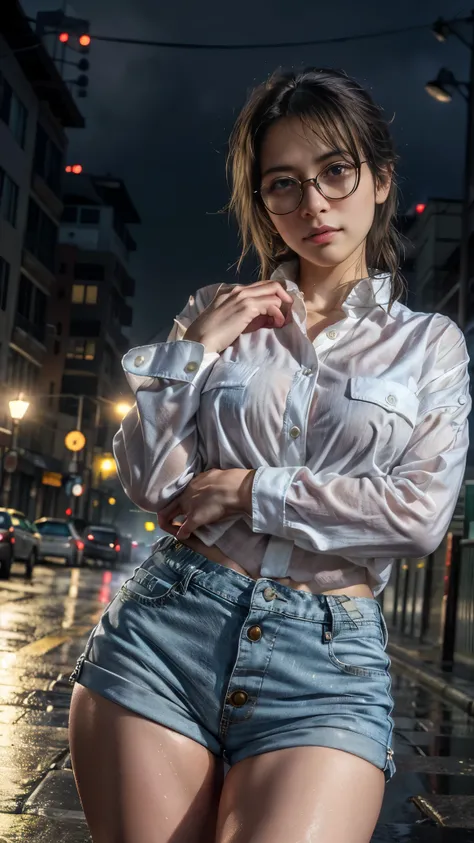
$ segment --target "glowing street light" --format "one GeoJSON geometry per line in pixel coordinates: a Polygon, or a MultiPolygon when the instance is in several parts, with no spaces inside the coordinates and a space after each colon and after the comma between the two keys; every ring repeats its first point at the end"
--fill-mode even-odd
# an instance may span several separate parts
{"type": "Polygon", "coordinates": [[[114,468],[114,461],[110,458],[104,458],[101,462],[100,466],[101,472],[106,473],[112,471],[114,468]]]}
{"type": "Polygon", "coordinates": [[[123,419],[128,413],[131,409],[131,405],[125,402],[120,402],[115,405],[115,410],[118,415],[123,419]]]}
{"type": "Polygon", "coordinates": [[[9,401],[9,405],[10,413],[13,422],[20,422],[24,417],[29,407],[30,402],[23,399],[22,394],[23,393],[19,393],[18,398],[13,400],[9,401]]]}

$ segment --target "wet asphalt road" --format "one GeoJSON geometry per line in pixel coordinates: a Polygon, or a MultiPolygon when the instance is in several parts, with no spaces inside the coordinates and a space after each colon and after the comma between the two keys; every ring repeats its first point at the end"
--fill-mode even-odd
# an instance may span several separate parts
{"type": "MultiPolygon", "coordinates": [[[[31,582],[25,580],[22,566],[14,565],[11,580],[0,584],[0,843],[48,843],[60,837],[70,843],[83,843],[90,840],[76,792],[68,754],[67,724],[71,687],[67,680],[82,649],[88,633],[133,566],[115,572],[95,567],[69,570],[53,564],[38,566],[31,582]]],[[[396,729],[394,749],[398,772],[387,788],[385,801],[373,843],[474,843],[474,720],[458,709],[443,702],[429,691],[394,673],[393,677],[396,729]]]]}

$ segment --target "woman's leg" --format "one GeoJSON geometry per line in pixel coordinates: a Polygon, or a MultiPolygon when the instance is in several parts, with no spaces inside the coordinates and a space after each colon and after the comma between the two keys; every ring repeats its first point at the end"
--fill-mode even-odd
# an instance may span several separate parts
{"type": "Polygon", "coordinates": [[[383,772],[370,763],[354,755],[330,748],[305,746],[280,750],[248,758],[236,764],[226,777],[220,802],[216,843],[343,843],[369,843],[381,809],[385,784],[383,772]]]}
{"type": "Polygon", "coordinates": [[[223,777],[223,763],[203,746],[184,736],[139,716],[76,683],[73,692],[70,715],[70,743],[73,768],[79,793],[94,843],[206,843],[214,842],[217,810],[223,777]]]}

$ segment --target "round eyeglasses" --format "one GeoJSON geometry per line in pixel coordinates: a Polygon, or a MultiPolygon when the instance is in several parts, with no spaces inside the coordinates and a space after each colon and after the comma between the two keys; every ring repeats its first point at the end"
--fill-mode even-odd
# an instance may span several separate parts
{"type": "Polygon", "coordinates": [[[361,161],[358,165],[344,161],[330,164],[316,176],[302,181],[290,176],[280,176],[262,185],[260,189],[253,192],[260,196],[265,206],[270,213],[277,215],[284,215],[294,212],[301,204],[304,194],[305,184],[312,183],[321,195],[329,200],[342,200],[353,194],[359,185],[361,172],[361,166],[366,161],[361,161]]]}

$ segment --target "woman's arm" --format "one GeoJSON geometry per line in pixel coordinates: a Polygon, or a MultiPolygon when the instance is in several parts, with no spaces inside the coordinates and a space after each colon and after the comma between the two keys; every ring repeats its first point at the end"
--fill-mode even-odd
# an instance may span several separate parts
{"type": "Polygon", "coordinates": [[[463,480],[469,440],[468,417],[471,407],[468,367],[469,359],[464,336],[457,325],[442,316],[443,327],[426,361],[419,392],[420,405],[417,425],[399,464],[386,476],[353,478],[330,473],[312,473],[307,467],[259,468],[254,477],[252,499],[252,530],[257,533],[271,534],[292,540],[298,546],[307,550],[355,558],[404,556],[417,558],[430,554],[439,546],[449,526],[463,480]]]}
{"type": "Polygon", "coordinates": [[[206,353],[203,344],[182,339],[188,327],[211,301],[220,285],[216,284],[199,290],[176,319],[167,342],[132,349],[124,357],[122,363],[128,381],[136,396],[136,403],[124,419],[113,441],[113,450],[120,480],[129,498],[138,506],[146,511],[157,513],[177,494],[184,488],[192,477],[201,471],[197,445],[196,414],[200,400],[200,392],[209,372],[220,354],[214,352],[206,353]]]}

